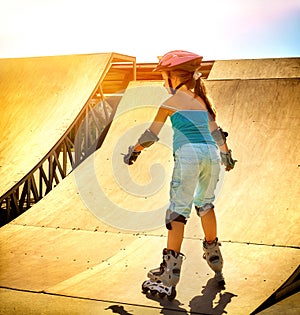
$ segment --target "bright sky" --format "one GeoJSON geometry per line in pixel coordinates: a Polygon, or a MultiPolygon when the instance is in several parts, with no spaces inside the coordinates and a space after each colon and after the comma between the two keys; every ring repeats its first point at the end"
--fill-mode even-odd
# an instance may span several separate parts
{"type": "Polygon", "coordinates": [[[300,57],[300,0],[148,0],[13,0],[7,1],[1,0],[0,15],[0,58],[49,55],[106,52],[115,52],[137,57],[137,62],[157,62],[157,56],[174,49],[188,50],[203,55],[206,60],[286,57],[300,57]]]}

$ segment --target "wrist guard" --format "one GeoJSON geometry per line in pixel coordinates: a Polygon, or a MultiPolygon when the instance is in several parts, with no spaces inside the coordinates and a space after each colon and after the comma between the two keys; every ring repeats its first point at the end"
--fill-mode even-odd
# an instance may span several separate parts
{"type": "Polygon", "coordinates": [[[148,129],[147,128],[143,134],[142,134],[138,140],[138,143],[144,147],[150,147],[153,143],[158,141],[160,139],[155,134],[148,129]]]}
{"type": "Polygon", "coordinates": [[[212,136],[219,147],[225,144],[227,136],[228,136],[228,133],[223,131],[222,128],[219,127],[211,133],[212,135],[212,136]]]}

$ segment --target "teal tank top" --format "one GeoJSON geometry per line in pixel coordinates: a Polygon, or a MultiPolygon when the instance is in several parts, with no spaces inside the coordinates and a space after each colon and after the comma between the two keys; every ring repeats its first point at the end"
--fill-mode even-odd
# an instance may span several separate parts
{"type": "Polygon", "coordinates": [[[173,113],[170,117],[174,133],[173,138],[173,150],[174,152],[184,144],[193,143],[201,143],[212,144],[216,146],[216,144],[211,134],[209,126],[208,112],[203,110],[180,110],[173,113]]]}

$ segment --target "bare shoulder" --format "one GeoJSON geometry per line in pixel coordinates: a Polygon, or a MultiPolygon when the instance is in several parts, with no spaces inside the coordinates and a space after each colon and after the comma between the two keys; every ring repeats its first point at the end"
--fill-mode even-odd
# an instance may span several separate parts
{"type": "Polygon", "coordinates": [[[164,101],[163,105],[171,106],[175,103],[177,98],[176,94],[174,95],[173,95],[168,98],[164,101]]]}
{"type": "Polygon", "coordinates": [[[164,100],[163,106],[167,107],[176,108],[174,109],[179,109],[181,104],[182,104],[182,99],[179,94],[176,94],[170,97],[165,101],[164,100]]]}
{"type": "Polygon", "coordinates": [[[176,105],[176,101],[174,101],[174,96],[171,96],[162,103],[159,109],[160,112],[163,112],[168,114],[169,116],[173,114],[174,112],[174,111],[178,110],[177,106],[176,105]]]}
{"type": "Polygon", "coordinates": [[[166,100],[164,103],[166,106],[174,108],[176,110],[205,110],[207,109],[204,101],[199,97],[194,95],[193,92],[188,93],[186,92],[182,92],[178,91],[176,94],[166,100]]]}

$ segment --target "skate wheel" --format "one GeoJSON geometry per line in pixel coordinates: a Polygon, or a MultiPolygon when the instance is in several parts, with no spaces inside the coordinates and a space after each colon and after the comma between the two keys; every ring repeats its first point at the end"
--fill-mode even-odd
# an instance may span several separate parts
{"type": "Polygon", "coordinates": [[[171,301],[175,298],[177,293],[174,287],[172,287],[171,292],[171,294],[169,295],[167,295],[168,300],[171,301]]]}
{"type": "Polygon", "coordinates": [[[155,290],[150,290],[151,295],[154,296],[156,295],[157,291],[155,290]]]}
{"type": "Polygon", "coordinates": [[[148,280],[147,280],[143,282],[142,285],[142,292],[146,294],[149,290],[149,287],[147,287],[148,280]]]}
{"type": "Polygon", "coordinates": [[[148,288],[144,287],[142,287],[142,292],[146,294],[148,292],[148,288]]]}
{"type": "Polygon", "coordinates": [[[164,298],[166,295],[166,293],[160,293],[158,294],[160,298],[164,298]]]}
{"type": "Polygon", "coordinates": [[[220,287],[224,287],[225,285],[225,281],[223,276],[221,272],[217,272],[215,275],[215,279],[216,279],[218,284],[220,287]]]}

